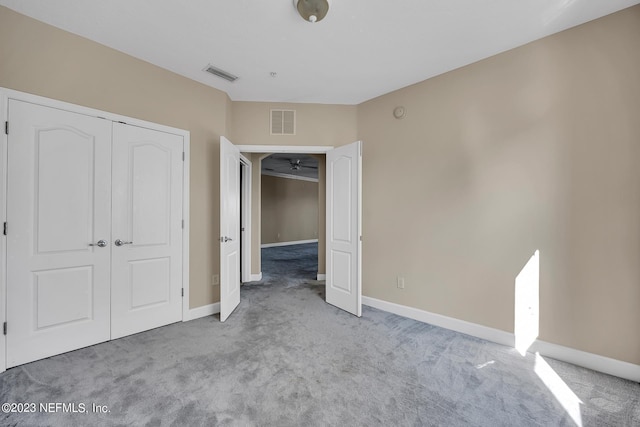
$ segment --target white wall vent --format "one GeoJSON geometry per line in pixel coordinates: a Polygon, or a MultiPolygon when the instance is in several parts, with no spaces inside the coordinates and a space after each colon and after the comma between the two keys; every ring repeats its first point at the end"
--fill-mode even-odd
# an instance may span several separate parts
{"type": "Polygon", "coordinates": [[[295,135],[296,131],[296,110],[271,110],[271,135],[295,135]]]}

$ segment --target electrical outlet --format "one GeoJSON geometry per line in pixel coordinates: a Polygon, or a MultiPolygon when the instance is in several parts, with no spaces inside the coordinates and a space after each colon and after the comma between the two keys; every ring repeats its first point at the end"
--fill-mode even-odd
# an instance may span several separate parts
{"type": "Polygon", "coordinates": [[[401,289],[405,289],[405,278],[403,277],[398,276],[397,279],[397,288],[401,289]]]}
{"type": "Polygon", "coordinates": [[[212,286],[219,286],[220,282],[220,278],[218,274],[214,274],[212,277],[212,286]]]}

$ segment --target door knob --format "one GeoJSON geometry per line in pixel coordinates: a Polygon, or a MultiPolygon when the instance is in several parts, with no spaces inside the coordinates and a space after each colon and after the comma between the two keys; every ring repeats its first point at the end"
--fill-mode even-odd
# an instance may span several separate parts
{"type": "Polygon", "coordinates": [[[95,246],[102,247],[106,247],[108,243],[106,240],[102,239],[95,243],[90,243],[89,246],[95,246]]]}
{"type": "Polygon", "coordinates": [[[222,242],[226,242],[234,240],[233,239],[226,236],[224,236],[220,238],[221,243],[222,242]]]}
{"type": "Polygon", "coordinates": [[[116,246],[121,246],[130,244],[134,243],[131,241],[127,242],[120,239],[118,239],[114,242],[116,246]]]}

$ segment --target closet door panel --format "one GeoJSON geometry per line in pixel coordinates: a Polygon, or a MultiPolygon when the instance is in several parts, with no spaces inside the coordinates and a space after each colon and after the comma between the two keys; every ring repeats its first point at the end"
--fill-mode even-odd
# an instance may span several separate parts
{"type": "Polygon", "coordinates": [[[112,339],[172,323],[182,320],[182,210],[183,138],[177,135],[119,123],[113,123],[113,177],[112,181],[113,203],[112,289],[112,339]]]}
{"type": "Polygon", "coordinates": [[[109,246],[111,219],[111,122],[105,120],[11,99],[8,109],[11,130],[8,136],[7,243],[7,368],[108,340],[110,336],[110,253],[109,246]]]}

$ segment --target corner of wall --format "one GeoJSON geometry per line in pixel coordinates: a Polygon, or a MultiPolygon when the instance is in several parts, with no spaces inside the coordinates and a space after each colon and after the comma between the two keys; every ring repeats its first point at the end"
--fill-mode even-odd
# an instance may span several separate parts
{"type": "Polygon", "coordinates": [[[226,137],[233,142],[234,131],[233,133],[233,102],[227,94],[225,94],[226,99],[225,100],[225,128],[224,132],[226,137]]]}

